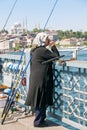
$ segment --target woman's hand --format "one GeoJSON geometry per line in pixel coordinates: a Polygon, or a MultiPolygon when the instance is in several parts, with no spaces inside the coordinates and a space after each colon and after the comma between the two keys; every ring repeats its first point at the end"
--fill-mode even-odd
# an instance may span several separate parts
{"type": "Polygon", "coordinates": [[[54,41],[50,41],[49,43],[49,47],[50,45],[51,47],[55,45],[55,42],[54,41]]]}

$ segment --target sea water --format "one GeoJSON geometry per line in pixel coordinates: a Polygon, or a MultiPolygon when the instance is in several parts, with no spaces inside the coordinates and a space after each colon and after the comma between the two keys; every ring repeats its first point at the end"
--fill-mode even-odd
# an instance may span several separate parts
{"type": "MultiPolygon", "coordinates": [[[[83,61],[87,61],[87,50],[86,49],[84,50],[78,50],[77,53],[77,60],[83,61]]],[[[60,55],[66,55],[62,58],[65,59],[67,59],[65,60],[72,58],[73,56],[73,51],[60,51],[60,55]]]]}

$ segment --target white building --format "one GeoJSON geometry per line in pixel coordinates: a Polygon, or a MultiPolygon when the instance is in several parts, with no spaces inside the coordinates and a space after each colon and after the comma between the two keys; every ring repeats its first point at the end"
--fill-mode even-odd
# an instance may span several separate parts
{"type": "Polygon", "coordinates": [[[10,33],[13,34],[22,34],[24,29],[23,28],[21,24],[19,23],[15,23],[12,27],[10,33]]]}
{"type": "Polygon", "coordinates": [[[60,45],[76,45],[77,41],[77,39],[75,38],[71,38],[67,39],[64,39],[60,41],[60,45]]]}

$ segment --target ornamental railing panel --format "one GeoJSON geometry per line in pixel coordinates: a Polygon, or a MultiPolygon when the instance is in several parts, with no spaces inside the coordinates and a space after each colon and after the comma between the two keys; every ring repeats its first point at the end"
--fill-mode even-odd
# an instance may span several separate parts
{"type": "Polygon", "coordinates": [[[53,96],[54,103],[52,107],[51,107],[49,111],[51,115],[52,115],[56,118],[60,119],[64,122],[78,128],[83,129],[87,129],[87,68],[83,66],[81,67],[80,65],[81,63],[75,66],[75,64],[73,61],[71,64],[61,65],[57,63],[53,65],[53,69],[54,87],[54,98],[53,96]]]}

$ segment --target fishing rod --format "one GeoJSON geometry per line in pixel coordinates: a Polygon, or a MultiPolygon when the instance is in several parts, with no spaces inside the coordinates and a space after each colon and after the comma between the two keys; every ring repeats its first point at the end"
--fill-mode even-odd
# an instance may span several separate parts
{"type": "Polygon", "coordinates": [[[21,72],[23,68],[24,62],[24,61],[23,59],[22,65],[17,77],[17,81],[16,79],[15,82],[13,86],[13,88],[11,92],[11,95],[7,97],[9,97],[7,103],[6,101],[6,106],[4,107],[6,107],[2,115],[1,120],[1,124],[3,124],[8,113],[11,107],[13,100],[13,98],[12,98],[15,93],[17,85],[18,85],[19,80],[21,72]]]}
{"type": "MultiPolygon", "coordinates": [[[[25,55],[23,54],[25,54],[24,51],[26,46],[24,46],[24,47],[21,54],[19,62],[15,70],[15,74],[16,74],[14,81],[16,81],[18,72],[20,70],[19,67],[21,64],[22,60],[25,55]]],[[[3,114],[6,112],[9,100],[9,96],[11,96],[12,91],[13,93],[13,89],[14,83],[13,85],[13,80],[12,78],[11,88],[10,89],[10,93],[7,98],[6,103],[3,110],[1,117],[3,117],[3,114]]],[[[24,72],[25,73],[30,62],[29,60],[28,63],[23,71],[22,78],[24,76],[24,72]]],[[[9,65],[8,69],[10,67],[10,66],[9,65]]],[[[31,59],[30,58],[30,60],[31,60],[31,59]]],[[[13,66],[11,66],[11,67],[12,67],[13,66]]],[[[11,69],[12,68],[10,68],[10,69],[11,69]]]]}
{"type": "MultiPolygon", "coordinates": [[[[19,67],[22,61],[23,55],[24,57],[24,52],[25,46],[24,46],[20,59],[16,69],[15,73],[16,72],[15,74],[17,75],[17,73],[19,69],[19,67]]],[[[9,100],[9,97],[10,95],[8,95],[5,106],[4,107],[1,117],[2,117],[5,112],[7,108],[7,104],[9,100]]],[[[10,93],[11,95],[11,92],[13,88],[13,78],[12,81],[11,86],[10,91],[11,89],[10,93]]],[[[16,76],[14,77],[16,78],[16,76]]],[[[16,80],[17,79],[15,79],[15,80],[16,80]]]]}
{"type": "Polygon", "coordinates": [[[8,98],[7,103],[6,101],[6,105],[3,111],[1,118],[1,124],[3,124],[8,113],[10,109],[15,97],[19,87],[18,84],[21,80],[20,81],[20,76],[22,79],[26,71],[28,66],[29,66],[31,59],[31,55],[30,58],[24,70],[23,69],[24,64],[25,60],[24,56],[23,59],[20,70],[17,76],[14,84],[10,95],[8,98]]]}
{"type": "Polygon", "coordinates": [[[66,55],[60,55],[62,56],[58,56],[50,59],[42,62],[42,64],[44,64],[49,63],[53,61],[58,60],[66,55]]]}

